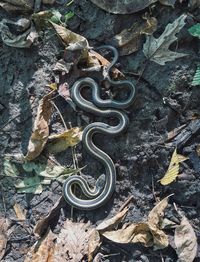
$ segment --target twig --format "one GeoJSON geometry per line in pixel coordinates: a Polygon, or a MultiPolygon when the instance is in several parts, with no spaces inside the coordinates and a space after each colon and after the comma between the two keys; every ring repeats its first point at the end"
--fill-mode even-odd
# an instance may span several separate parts
{"type": "Polygon", "coordinates": [[[60,111],[54,102],[52,100],[50,101],[53,106],[54,106],[58,113],[62,121],[63,125],[65,129],[65,130],[69,130],[68,129],[65,122],[63,117],[60,111]]]}
{"type": "Polygon", "coordinates": [[[130,204],[130,202],[132,202],[134,198],[133,196],[130,196],[120,208],[118,212],[121,212],[124,208],[130,204]]]}

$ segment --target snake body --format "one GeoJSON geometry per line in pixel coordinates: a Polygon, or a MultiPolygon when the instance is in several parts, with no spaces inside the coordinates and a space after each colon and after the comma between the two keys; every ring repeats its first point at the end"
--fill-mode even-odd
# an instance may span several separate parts
{"type": "Polygon", "coordinates": [[[85,148],[89,153],[104,165],[107,174],[104,174],[99,177],[94,188],[90,188],[87,182],[83,177],[76,175],[67,178],[63,186],[63,195],[66,201],[72,206],[79,209],[90,210],[98,208],[106,203],[112,195],[115,189],[116,179],[116,172],[114,164],[111,158],[104,152],[93,144],[93,134],[98,133],[109,135],[115,135],[120,133],[128,127],[129,120],[125,112],[120,110],[128,107],[133,103],[135,96],[135,88],[132,82],[127,80],[113,81],[109,75],[111,69],[118,59],[118,52],[113,46],[102,46],[97,49],[106,48],[112,50],[114,54],[114,58],[110,65],[107,68],[107,73],[106,78],[110,83],[112,85],[122,87],[127,86],[129,90],[129,95],[126,100],[120,101],[109,99],[104,100],[100,98],[100,93],[98,84],[96,83],[94,79],[88,77],[80,79],[73,84],[71,91],[71,95],[72,99],[76,105],[87,112],[89,112],[99,116],[108,117],[114,117],[118,119],[118,124],[115,126],[111,126],[105,123],[99,122],[95,122],[90,124],[84,129],[83,134],[82,141],[85,148]],[[83,98],[80,91],[86,86],[92,88],[92,99],[93,103],[83,98]],[[86,199],[81,199],[74,194],[72,189],[73,185],[77,185],[81,188],[82,192],[86,199]]]}

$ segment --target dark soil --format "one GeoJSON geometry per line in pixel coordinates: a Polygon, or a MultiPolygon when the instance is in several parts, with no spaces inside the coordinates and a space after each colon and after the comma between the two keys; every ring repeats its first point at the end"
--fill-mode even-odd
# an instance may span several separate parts
{"type": "MultiPolygon", "coordinates": [[[[174,211],[173,202],[183,211],[195,230],[199,242],[200,212],[200,160],[196,153],[196,147],[200,142],[200,137],[198,132],[187,141],[178,145],[178,152],[190,158],[180,167],[184,176],[168,186],[163,186],[157,181],[162,178],[168,167],[175,145],[166,145],[165,141],[168,132],[188,122],[192,116],[200,114],[200,92],[198,87],[192,87],[191,82],[199,59],[200,41],[194,38],[188,33],[188,29],[200,16],[199,9],[189,10],[185,1],[184,4],[177,4],[174,9],[158,4],[150,11],[158,20],[158,29],[156,34],[162,33],[166,25],[174,20],[183,13],[190,12],[186,25],[179,35],[178,48],[180,52],[189,54],[188,56],[162,66],[152,62],[148,63],[141,78],[136,77],[135,73],[141,72],[144,68],[146,61],[142,51],[143,40],[139,51],[128,56],[120,57],[118,67],[132,81],[137,85],[138,93],[135,103],[128,110],[130,124],[127,131],[118,137],[106,137],[98,134],[94,140],[100,148],[111,156],[116,166],[117,174],[117,180],[116,191],[111,200],[104,206],[97,210],[88,212],[74,210],[73,215],[74,222],[82,219],[86,221],[91,220],[94,225],[116,213],[122,204],[132,195],[134,199],[127,217],[126,221],[140,222],[145,220],[149,212],[155,204],[155,196],[161,199],[174,192],[165,216],[176,222],[178,221],[174,211]]],[[[11,48],[0,42],[0,143],[1,163],[5,154],[27,153],[26,152],[39,99],[50,90],[44,86],[52,81],[54,75],[53,68],[58,60],[63,57],[63,47],[52,29],[48,29],[40,33],[39,41],[28,49],[11,48]]],[[[62,185],[54,181],[40,196],[17,194],[12,186],[0,188],[0,214],[11,219],[14,224],[14,230],[9,241],[6,254],[2,261],[8,262],[17,261],[23,261],[28,249],[34,243],[35,238],[27,232],[27,228],[32,228],[41,217],[45,216],[62,193],[62,185]],[[28,211],[26,225],[22,227],[16,220],[12,205],[15,201],[28,211]]],[[[98,46],[107,42],[113,36],[123,29],[131,26],[134,21],[140,18],[145,11],[129,15],[113,15],[101,10],[88,0],[74,2],[68,9],[75,11],[75,16],[69,21],[69,29],[86,37],[91,46],[98,46]]],[[[165,262],[178,260],[176,254],[171,245],[162,252],[136,245],[120,245],[105,241],[100,252],[106,255],[121,253],[117,255],[108,257],[106,261],[148,261],[152,262],[161,261],[162,256],[165,262]]],[[[76,148],[79,166],[88,165],[84,170],[84,174],[88,174],[88,182],[92,181],[91,176],[97,177],[104,172],[103,167],[86,152],[80,143],[76,148]]],[[[76,114],[63,98],[59,97],[55,100],[66,122],[71,122],[72,126],[85,125],[83,114],[76,114]]],[[[56,159],[60,163],[70,167],[73,163],[70,149],[56,155],[56,159]]],[[[58,115],[55,111],[50,124],[52,134],[63,130],[62,123],[58,115]]],[[[70,218],[71,210],[67,203],[55,229],[58,232],[66,216],[70,218]]],[[[0,20],[5,17],[15,20],[22,15],[8,14],[0,9],[0,20]]],[[[53,6],[64,13],[67,9],[61,3],[53,6]]],[[[90,122],[99,119],[91,115],[87,115],[90,122]]],[[[200,253],[195,261],[200,261],[200,253]]],[[[2,184],[4,178],[0,177],[2,184]]],[[[50,8],[46,6],[42,9],[50,8]]]]}

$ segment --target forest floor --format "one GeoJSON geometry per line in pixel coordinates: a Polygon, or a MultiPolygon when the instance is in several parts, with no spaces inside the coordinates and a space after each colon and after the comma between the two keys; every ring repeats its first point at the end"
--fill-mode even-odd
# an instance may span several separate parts
{"type": "MultiPolygon", "coordinates": [[[[178,35],[178,40],[171,45],[170,49],[188,55],[162,65],[147,59],[143,52],[143,45],[145,41],[145,35],[141,35],[137,50],[127,55],[120,56],[116,66],[137,88],[136,100],[126,111],[130,121],[126,132],[115,137],[97,134],[94,139],[95,144],[111,157],[115,165],[117,173],[116,189],[111,199],[102,207],[94,211],[85,211],[73,209],[66,203],[62,202],[62,207],[49,224],[54,234],[59,233],[66,218],[71,219],[75,222],[90,222],[94,227],[106,219],[114,216],[127,199],[133,196],[125,222],[130,223],[139,223],[145,221],[149,213],[158,201],[171,194],[168,205],[164,216],[178,225],[181,219],[177,214],[176,207],[186,216],[196,235],[199,244],[200,238],[200,163],[198,152],[200,142],[200,94],[199,87],[191,85],[199,60],[200,40],[192,36],[188,31],[191,26],[200,20],[200,9],[188,7],[188,0],[181,3],[177,1],[175,7],[167,6],[157,3],[152,6],[133,14],[112,14],[101,9],[88,0],[82,1],[73,1],[68,7],[64,1],[50,5],[42,5],[40,10],[48,10],[53,8],[63,14],[70,11],[75,13],[67,22],[67,28],[86,38],[91,46],[99,46],[103,44],[113,44],[112,39],[124,29],[130,28],[134,23],[143,21],[142,16],[147,12],[158,21],[157,29],[153,37],[159,37],[163,32],[168,24],[173,22],[183,14],[187,14],[186,23],[178,35]],[[189,159],[180,164],[179,176],[171,184],[163,185],[158,181],[166,174],[174,149],[189,159]],[[169,140],[169,133],[182,125],[182,129],[169,140]]],[[[19,262],[24,261],[28,251],[38,238],[34,233],[33,229],[40,219],[46,216],[62,195],[62,182],[55,180],[49,185],[44,186],[41,194],[19,193],[13,183],[13,179],[5,175],[5,161],[6,155],[17,169],[21,170],[21,162],[14,158],[17,154],[26,154],[39,103],[43,96],[51,91],[48,86],[59,78],[59,83],[63,83],[69,76],[63,73],[58,76],[54,69],[57,62],[63,58],[68,62],[67,51],[65,54],[63,44],[53,28],[49,26],[38,31],[39,37],[29,48],[20,48],[9,46],[0,40],[0,152],[1,159],[0,212],[2,219],[7,219],[9,232],[1,262],[19,262]],[[25,215],[25,220],[21,222],[16,213],[16,202],[25,215]]],[[[153,246],[147,247],[141,244],[120,244],[105,239],[98,252],[103,255],[100,261],[148,261],[153,262],[162,261],[169,262],[178,260],[173,239],[174,233],[173,229],[168,229],[167,234],[171,240],[166,248],[155,250],[153,246]]],[[[86,166],[82,171],[86,177],[88,182],[93,184],[97,177],[105,171],[102,165],[87,153],[80,142],[77,146],[49,156],[55,163],[72,168],[86,166]],[[77,161],[74,167],[74,156],[77,161]]],[[[57,94],[53,100],[59,110],[54,109],[49,122],[50,134],[57,134],[64,131],[63,122],[60,117],[60,112],[67,127],[81,127],[100,118],[79,110],[75,111],[71,105],[61,95],[57,94]]],[[[30,14],[14,13],[0,9],[0,20],[5,19],[16,21],[22,17],[30,18],[30,14]]],[[[113,56],[109,53],[100,52],[111,62],[113,56]]],[[[72,83],[80,77],[73,70],[72,83]]],[[[194,261],[200,261],[200,249],[199,251],[194,261]]],[[[87,72],[87,76],[95,77],[95,73],[87,72]]],[[[86,257],[75,261],[87,261],[86,257]]],[[[20,171],[18,175],[24,175],[25,171],[20,171]]],[[[105,97],[107,93],[103,90],[105,97]]]]}

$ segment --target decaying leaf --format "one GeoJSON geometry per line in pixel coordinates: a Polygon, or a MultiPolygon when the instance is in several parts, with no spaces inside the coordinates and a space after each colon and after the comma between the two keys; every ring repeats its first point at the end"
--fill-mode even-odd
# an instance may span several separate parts
{"type": "Polygon", "coordinates": [[[26,157],[25,155],[26,160],[32,160],[39,156],[43,149],[48,139],[49,133],[49,126],[48,126],[50,118],[52,113],[52,109],[53,107],[50,101],[50,99],[52,96],[52,92],[45,96],[40,100],[36,118],[34,124],[33,132],[29,141],[28,150],[26,157]]]}
{"type": "Polygon", "coordinates": [[[21,204],[15,203],[13,207],[13,208],[18,219],[18,220],[23,221],[27,220],[26,219],[26,214],[20,205],[21,204]]]}
{"type": "Polygon", "coordinates": [[[27,48],[31,46],[35,39],[36,40],[38,36],[38,35],[36,31],[35,30],[34,25],[27,19],[24,18],[20,19],[16,22],[6,19],[2,19],[2,21],[0,23],[0,28],[2,41],[7,45],[12,47],[23,48],[27,48]],[[16,27],[16,34],[11,33],[10,28],[9,30],[9,25],[16,27]],[[22,33],[20,34],[18,33],[22,31],[22,33]],[[26,30],[25,32],[23,31],[26,30]]]}
{"type": "Polygon", "coordinates": [[[69,50],[81,50],[88,49],[89,47],[89,45],[87,39],[80,35],[75,33],[64,27],[56,24],[52,22],[51,23],[52,25],[58,35],[62,40],[65,45],[67,46],[66,49],[69,50]]]}
{"type": "Polygon", "coordinates": [[[197,145],[196,151],[199,157],[200,157],[200,145],[197,145]]]}
{"type": "Polygon", "coordinates": [[[154,36],[148,36],[146,37],[146,41],[143,47],[143,51],[146,57],[152,61],[153,61],[161,65],[165,65],[165,63],[169,61],[173,61],[177,58],[179,58],[187,56],[187,54],[180,53],[174,52],[169,50],[170,45],[175,41],[177,40],[176,34],[183,28],[185,24],[185,20],[187,16],[183,14],[172,23],[169,23],[162,34],[159,38],[154,38],[154,36]]]}
{"type": "Polygon", "coordinates": [[[150,35],[157,30],[157,19],[148,15],[147,15],[143,18],[147,21],[140,23],[136,22],[131,28],[127,29],[125,29],[118,34],[113,37],[110,42],[116,47],[120,47],[120,55],[128,55],[138,50],[139,47],[141,42],[142,35],[147,34],[145,35],[150,35]]]}
{"type": "Polygon", "coordinates": [[[9,224],[7,219],[5,218],[0,218],[0,260],[1,262],[3,258],[6,251],[6,249],[8,238],[8,228],[9,224]]]}
{"type": "Polygon", "coordinates": [[[70,220],[66,220],[61,231],[58,235],[54,234],[50,231],[40,240],[32,247],[25,260],[25,262],[33,261],[36,262],[49,261],[47,262],[62,261],[70,261],[77,262],[82,261],[87,254],[88,248],[88,243],[89,237],[93,229],[88,221],[88,223],[78,222],[80,223],[74,223],[70,220]]]}
{"type": "Polygon", "coordinates": [[[167,185],[173,182],[177,177],[179,173],[179,164],[182,162],[187,160],[188,158],[182,155],[178,154],[177,155],[177,150],[175,147],[175,149],[172,156],[168,169],[164,177],[160,180],[159,180],[162,185],[167,185]]]}
{"type": "Polygon", "coordinates": [[[99,233],[95,228],[91,233],[89,237],[88,246],[88,262],[90,262],[94,261],[93,258],[97,252],[100,247],[102,242],[101,239],[100,233],[99,233]]]}
{"type": "Polygon", "coordinates": [[[82,137],[82,132],[80,128],[78,127],[74,127],[76,128],[72,128],[62,133],[57,135],[53,135],[49,137],[49,142],[46,148],[49,153],[57,153],[62,151],[68,148],[76,145],[81,141],[82,137]]]}
{"type": "Polygon", "coordinates": [[[170,195],[165,198],[158,203],[150,212],[148,216],[148,223],[157,227],[160,227],[161,224],[164,216],[164,211],[166,208],[168,204],[168,201],[169,197],[173,195],[174,194],[170,195]]]}
{"type": "Polygon", "coordinates": [[[184,215],[181,220],[181,221],[180,225],[177,226],[175,230],[175,239],[174,239],[177,250],[176,251],[180,262],[192,262],[194,259],[197,253],[197,246],[198,248],[197,242],[197,238],[195,234],[194,230],[188,220],[184,215]]]}
{"type": "Polygon", "coordinates": [[[40,177],[38,176],[33,176],[24,179],[16,183],[15,186],[17,188],[17,192],[20,193],[29,193],[38,194],[42,193],[43,189],[41,182],[42,182],[40,177]]]}
{"type": "Polygon", "coordinates": [[[53,262],[53,254],[55,246],[56,235],[50,230],[49,230],[43,238],[39,239],[31,248],[28,253],[24,261],[25,262],[51,262],[49,261],[53,262]]]}
{"type": "Polygon", "coordinates": [[[113,217],[109,219],[104,221],[97,226],[96,230],[101,231],[101,232],[106,231],[112,229],[122,221],[123,221],[123,220],[128,212],[128,208],[127,207],[122,210],[122,211],[118,213],[113,217]]]}
{"type": "Polygon", "coordinates": [[[5,160],[3,164],[3,169],[4,175],[12,177],[17,177],[19,176],[19,172],[15,165],[10,161],[6,159],[5,160]]]}

